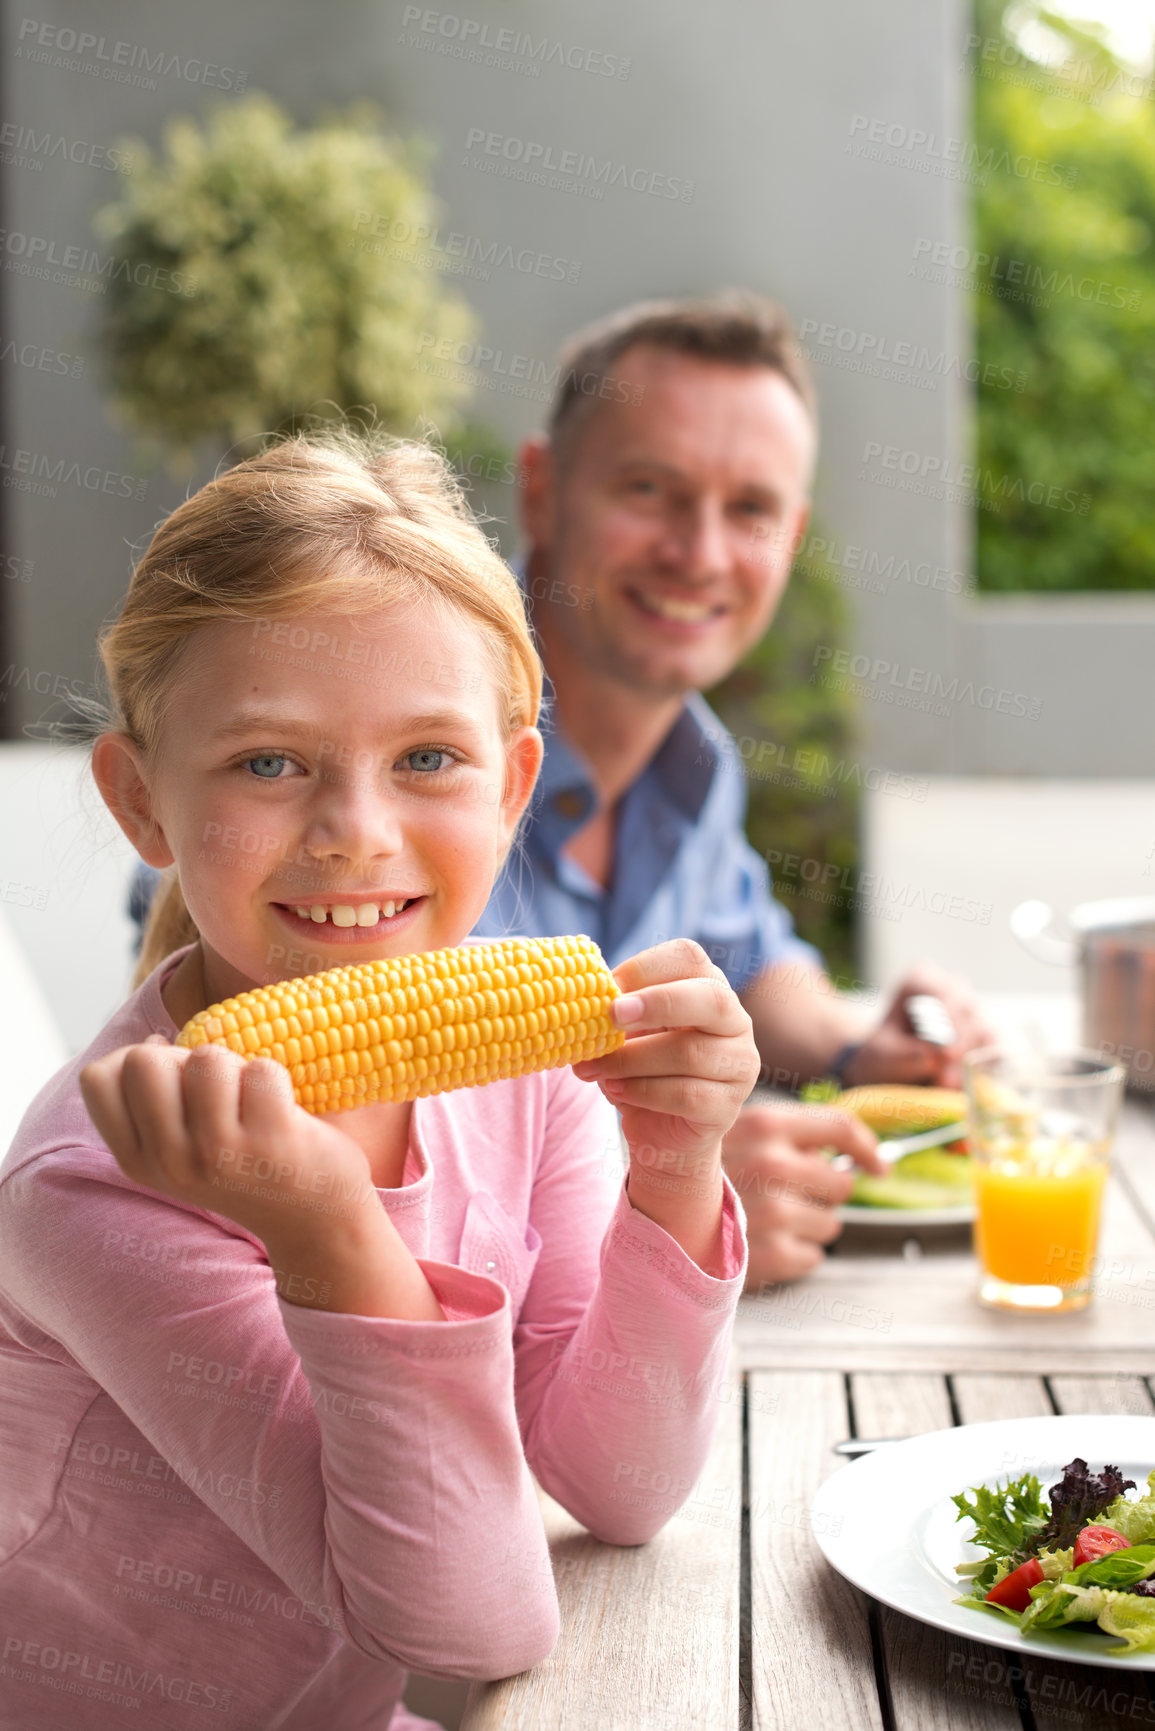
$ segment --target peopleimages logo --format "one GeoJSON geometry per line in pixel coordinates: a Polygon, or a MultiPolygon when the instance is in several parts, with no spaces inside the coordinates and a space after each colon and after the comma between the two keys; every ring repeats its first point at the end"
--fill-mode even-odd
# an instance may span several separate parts
{"type": "Polygon", "coordinates": [[[138,286],[186,296],[196,292],[192,280],[183,273],[143,260],[100,254],[95,249],[69,244],[60,244],[53,238],[0,228],[0,250],[5,254],[4,269],[40,279],[67,283],[71,286],[103,294],[112,280],[131,281],[138,286]]]}
{"type": "Polygon", "coordinates": [[[1134,308],[1140,304],[1141,292],[1117,283],[1043,267],[1027,260],[1010,258],[927,237],[916,238],[909,275],[917,275],[923,280],[968,288],[1010,300],[1022,300],[1048,307],[1054,295],[1067,295],[1087,303],[1134,308]]]}
{"type": "Polygon", "coordinates": [[[947,177],[968,179],[981,187],[992,172],[1070,188],[1076,183],[1078,169],[1020,153],[1013,156],[1007,150],[983,149],[963,137],[942,136],[924,129],[857,114],[852,117],[848,135],[853,142],[844,147],[850,153],[947,177]]]}
{"type": "Polygon", "coordinates": [[[954,378],[995,388],[1025,390],[1026,373],[961,357],[909,340],[896,340],[881,334],[804,319],[799,330],[806,359],[822,364],[831,363],[873,376],[935,390],[939,378],[954,378]],[[823,354],[813,343],[830,352],[823,354]]]}
{"type": "Polygon", "coordinates": [[[862,462],[870,468],[861,468],[858,479],[920,493],[932,498],[976,501],[983,509],[994,510],[1012,500],[1086,516],[1091,497],[1054,483],[1003,474],[972,464],[957,464],[942,455],[908,450],[871,440],[864,444],[862,462]]]}
{"type": "Polygon", "coordinates": [[[443,232],[437,225],[417,224],[379,212],[359,210],[352,227],[359,239],[349,244],[379,256],[386,254],[443,270],[448,274],[465,274],[488,282],[490,268],[508,268],[518,273],[576,284],[581,277],[582,263],[525,248],[456,231],[443,232]]]}
{"type": "Polygon", "coordinates": [[[864,696],[903,707],[923,709],[938,699],[934,712],[946,716],[950,714],[949,705],[956,702],[1003,714],[1038,719],[1043,700],[1026,694],[960,680],[957,675],[948,680],[939,670],[905,667],[898,663],[820,644],[815,648],[809,682],[838,689],[852,689],[864,696]]]}
{"type": "Polygon", "coordinates": [[[583,196],[600,199],[608,185],[657,197],[693,202],[696,183],[609,159],[602,161],[584,152],[566,149],[555,155],[554,146],[472,127],[466,135],[466,152],[479,148],[481,156],[466,155],[463,166],[563,191],[580,192],[583,196]]]}
{"type": "Polygon", "coordinates": [[[402,20],[403,30],[417,24],[420,34],[399,38],[400,44],[538,76],[544,64],[621,80],[628,79],[632,63],[630,58],[544,37],[534,39],[529,33],[508,26],[492,27],[489,22],[428,9],[415,5],[406,5],[402,20]]]}
{"type": "Polygon", "coordinates": [[[132,154],[119,148],[93,144],[82,140],[73,140],[48,132],[37,133],[33,127],[10,122],[0,126],[0,159],[11,166],[42,168],[44,161],[55,158],[79,166],[89,166],[123,174],[131,174],[133,162],[132,154]]]}
{"type": "Polygon", "coordinates": [[[183,81],[223,91],[244,92],[248,73],[159,49],[124,41],[109,42],[106,37],[26,17],[19,26],[16,59],[83,73],[155,91],[157,77],[175,77],[183,81]]]}

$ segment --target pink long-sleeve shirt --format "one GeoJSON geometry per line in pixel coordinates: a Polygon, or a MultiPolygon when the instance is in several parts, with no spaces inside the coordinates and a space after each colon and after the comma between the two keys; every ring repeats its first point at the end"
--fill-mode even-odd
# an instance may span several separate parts
{"type": "Polygon", "coordinates": [[[159,989],[184,952],[169,958],[32,1104],[0,1173],[0,1729],[10,1731],[102,1731],[135,1723],[154,1731],[386,1731],[408,1669],[472,1677],[510,1675],[542,1659],[556,1639],[559,1613],[531,1474],[599,1538],[628,1545],[648,1539],[687,1496],[708,1448],[745,1259],[740,1210],[726,1187],[724,1279],[706,1275],[658,1225],[631,1208],[623,1190],[616,1120],[597,1089],[565,1069],[416,1101],[402,1186],[377,1192],[449,1318],[428,1323],[330,1313],[291,1302],[300,1271],[272,1269],[261,1241],[227,1218],[168,1199],[125,1178],[86,1115],[76,1078],[87,1061],[154,1033],[176,1036],[159,989]],[[655,1477],[672,1489],[666,1499],[623,1494],[655,1477]]]}

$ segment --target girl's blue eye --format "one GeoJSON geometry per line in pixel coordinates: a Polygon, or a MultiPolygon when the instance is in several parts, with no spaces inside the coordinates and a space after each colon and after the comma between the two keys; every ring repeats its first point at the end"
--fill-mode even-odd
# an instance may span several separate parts
{"type": "Polygon", "coordinates": [[[288,760],[283,756],[268,754],[251,758],[246,762],[256,776],[267,779],[277,779],[288,760]]]}
{"type": "Polygon", "coordinates": [[[405,760],[411,768],[421,772],[431,772],[439,770],[447,759],[447,753],[435,748],[427,748],[413,751],[407,754],[405,760]]]}

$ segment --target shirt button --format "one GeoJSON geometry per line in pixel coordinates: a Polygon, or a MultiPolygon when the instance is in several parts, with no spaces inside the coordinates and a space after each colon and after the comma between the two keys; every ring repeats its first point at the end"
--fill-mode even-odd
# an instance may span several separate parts
{"type": "Polygon", "coordinates": [[[576,819],[585,815],[588,809],[587,798],[579,790],[563,790],[554,796],[554,807],[558,814],[569,819],[576,819]]]}

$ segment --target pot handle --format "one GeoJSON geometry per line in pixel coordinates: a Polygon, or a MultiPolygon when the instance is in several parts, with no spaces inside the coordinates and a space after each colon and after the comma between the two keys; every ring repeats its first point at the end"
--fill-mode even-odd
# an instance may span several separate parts
{"type": "Polygon", "coordinates": [[[1053,935],[1048,929],[1054,921],[1053,911],[1049,905],[1039,900],[1028,900],[1017,905],[1008,917],[1011,931],[1026,951],[1036,960],[1053,965],[1075,965],[1079,956],[1079,945],[1070,938],[1053,935]]]}

